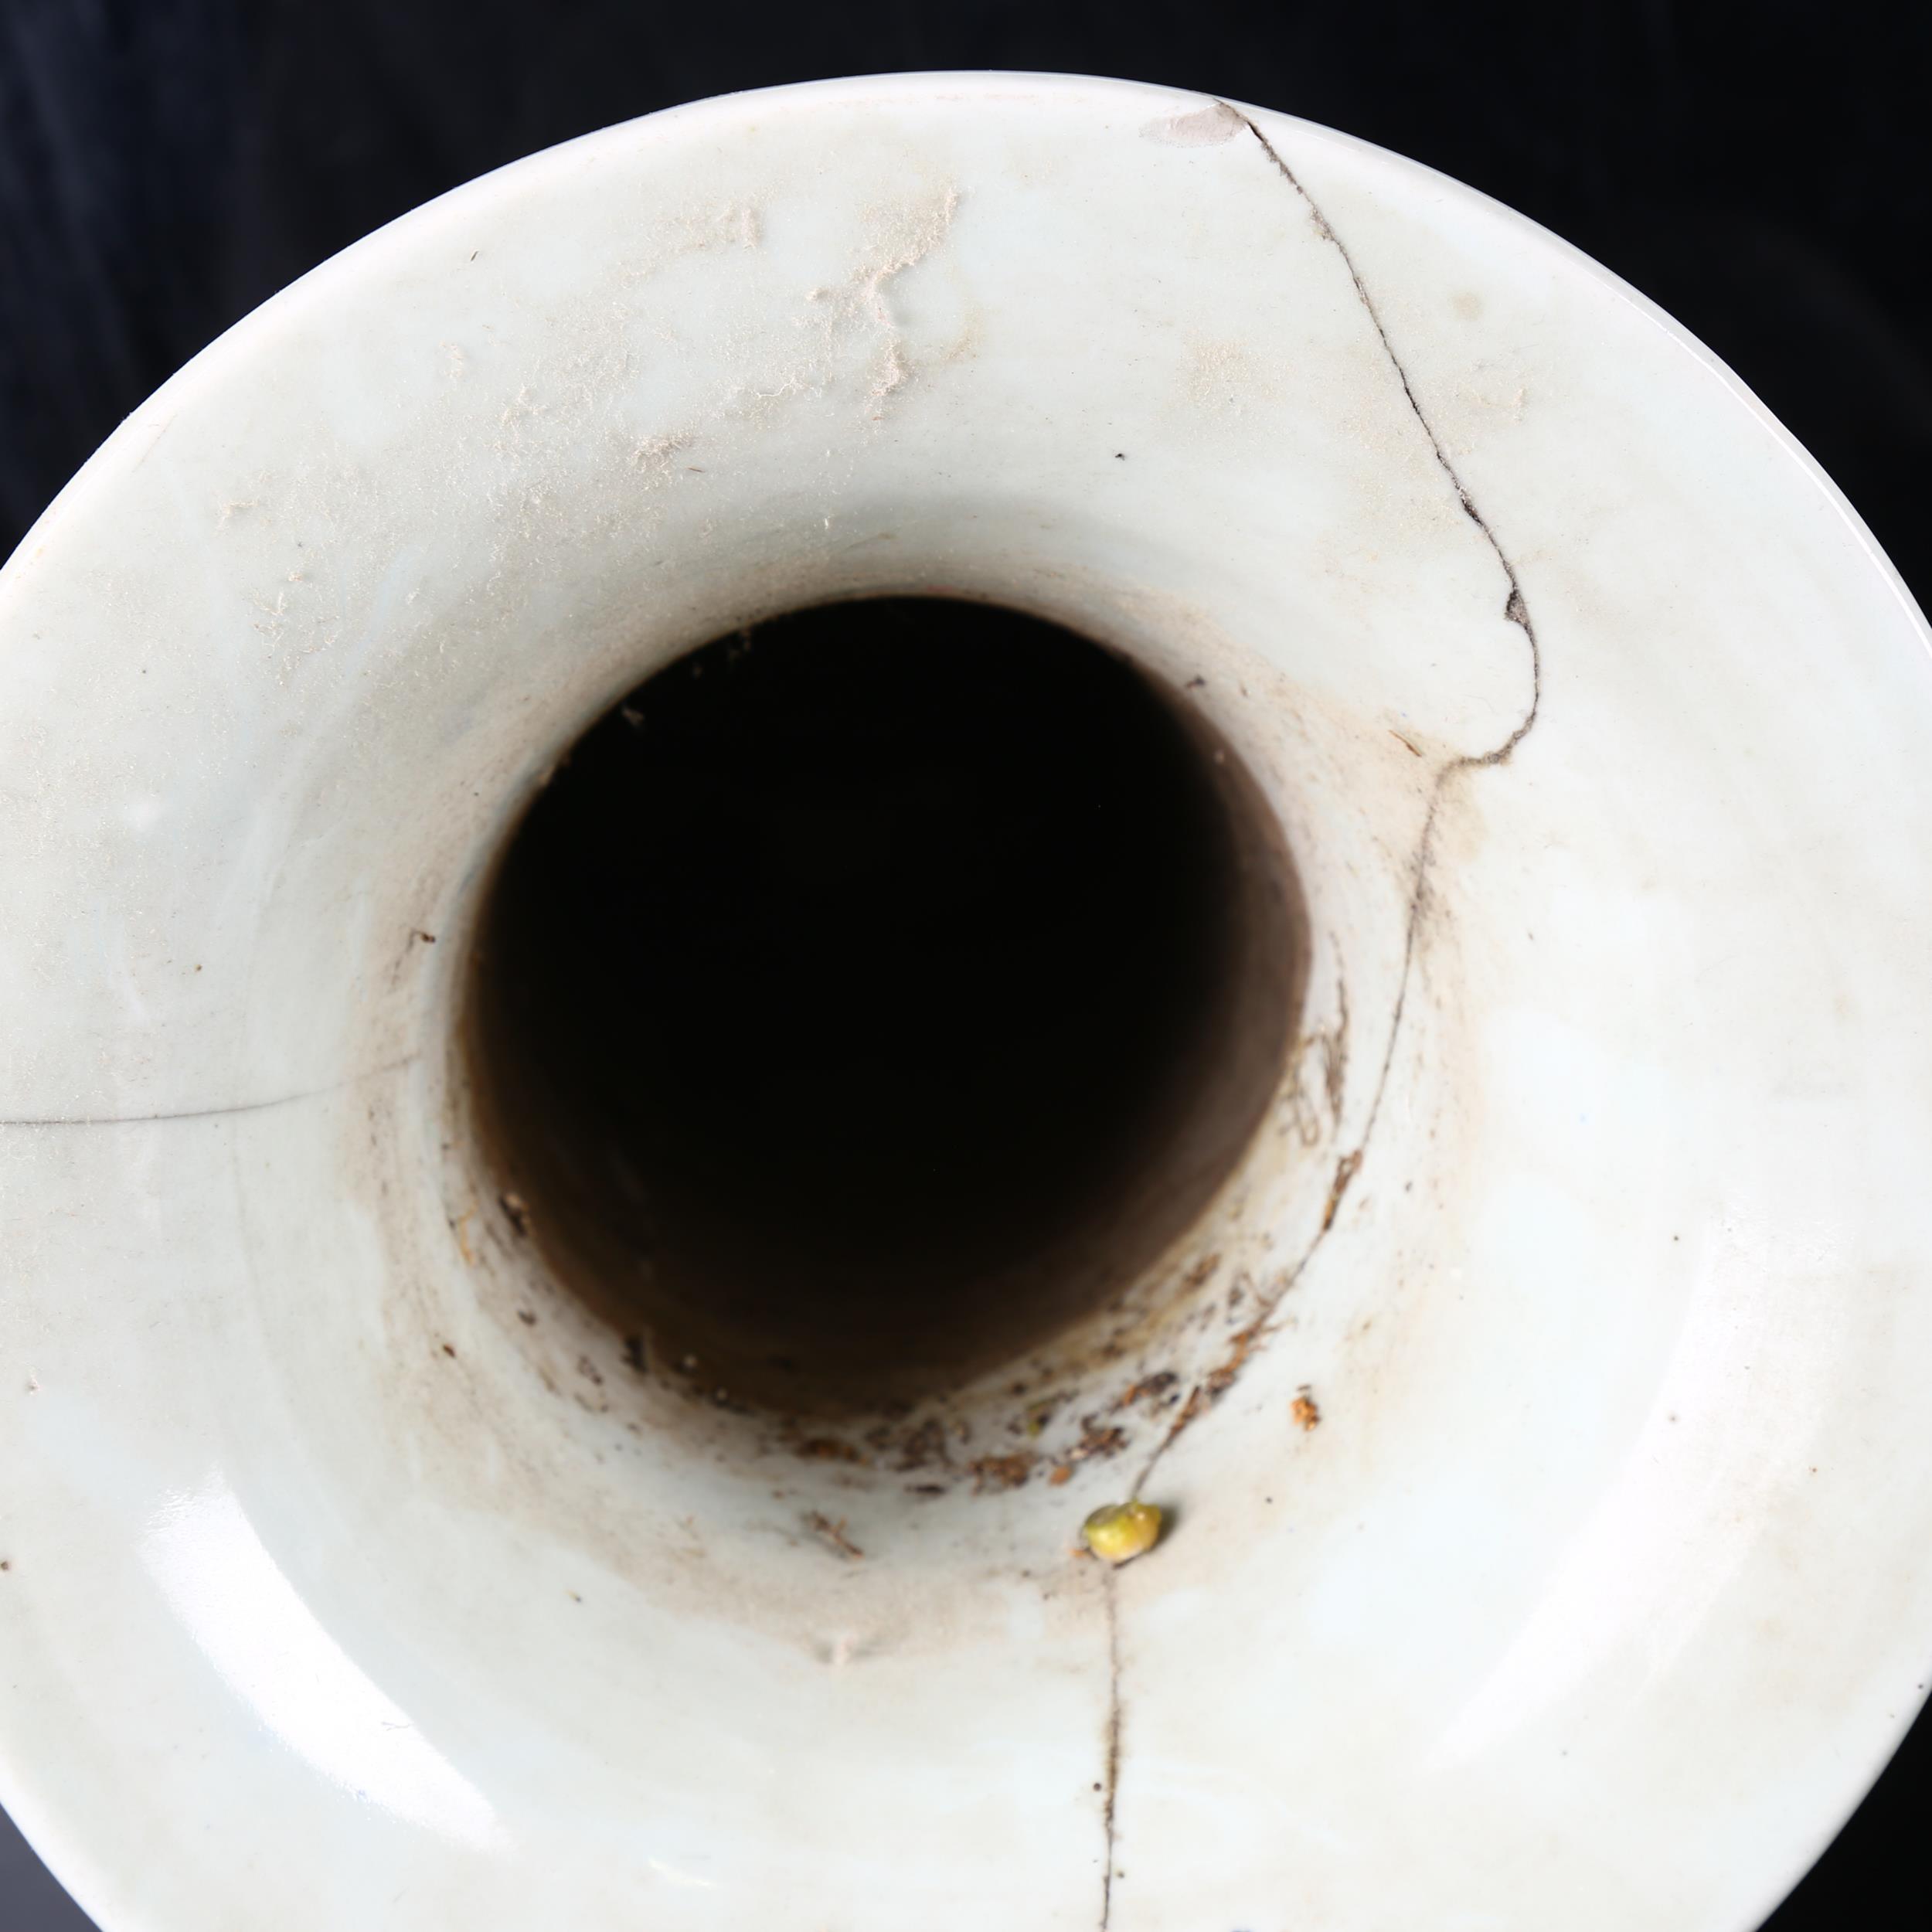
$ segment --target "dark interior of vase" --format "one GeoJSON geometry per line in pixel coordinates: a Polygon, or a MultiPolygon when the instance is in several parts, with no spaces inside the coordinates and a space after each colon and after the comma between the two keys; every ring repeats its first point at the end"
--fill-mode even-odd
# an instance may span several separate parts
{"type": "Polygon", "coordinates": [[[1280,1079],[1296,1019],[1304,950],[1298,887],[1273,815],[1239,760],[1192,704],[1100,645],[1015,610],[952,599],[896,597],[807,608],[704,645],[632,691],[580,738],[518,827],[490,887],[471,974],[467,1039],[488,1148],[556,1274],[658,1362],[686,1363],[713,1386],[795,1413],[848,1413],[906,1402],[1016,1359],[1107,1304],[1199,1216],[1249,1144],[1280,1079]]]}

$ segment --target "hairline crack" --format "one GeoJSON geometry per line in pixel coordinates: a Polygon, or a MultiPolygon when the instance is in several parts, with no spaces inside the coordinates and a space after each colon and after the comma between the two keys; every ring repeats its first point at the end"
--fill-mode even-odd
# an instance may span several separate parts
{"type": "Polygon", "coordinates": [[[257,1100],[206,1107],[131,1116],[117,1115],[0,1118],[0,1128],[82,1128],[135,1126],[213,1120],[284,1108],[329,1097],[403,1070],[414,1065],[420,1055],[413,1053],[317,1088],[257,1100]]]}
{"type": "Polygon", "coordinates": [[[1516,570],[1458,471],[1422,406],[1374,301],[1346,245],[1294,171],[1252,117],[1229,101],[1215,97],[1213,106],[1244,127],[1304,205],[1317,235],[1337,252],[1413,416],[1464,512],[1481,533],[1502,570],[1508,587],[1502,615],[1522,631],[1530,657],[1531,687],[1529,706],[1506,737],[1487,751],[1462,754],[1444,761],[1431,781],[1413,867],[1395,1003],[1369,1107],[1354,1145],[1338,1158],[1319,1226],[1243,1333],[1243,1345],[1226,1381],[1211,1394],[1199,1383],[1141,1471],[1134,1493],[1141,1494],[1168,1447],[1227,1389],[1267,1338],[1274,1315],[1313,1260],[1336,1223],[1342,1198],[1362,1165],[1389,1083],[1404,1018],[1442,804],[1448,786],[1464,772],[1505,765],[1535,726],[1540,713],[1543,679],[1540,645],[1516,570]]]}
{"type": "MultiPolygon", "coordinates": [[[[1363,1163],[1388,1085],[1405,1014],[1441,806],[1449,784],[1465,772],[1506,764],[1539,719],[1542,696],[1542,662],[1539,641],[1516,570],[1458,471],[1424,411],[1352,255],[1315,200],[1253,118],[1218,97],[1213,105],[1244,126],[1304,204],[1317,234],[1338,254],[1411,410],[1464,512],[1475,526],[1495,557],[1509,586],[1502,614],[1522,630],[1530,653],[1531,693],[1526,713],[1507,736],[1488,752],[1462,754],[1443,763],[1431,782],[1413,860],[1396,995],[1369,1108],[1352,1147],[1338,1158],[1320,1225],[1247,1328],[1226,1382],[1204,1401],[1206,1384],[1199,1382],[1141,1470],[1132,1493],[1142,1494],[1158,1461],[1183,1430],[1225,1392],[1267,1338],[1275,1312],[1313,1260],[1336,1222],[1342,1199],[1363,1163]]],[[[1110,1679],[1104,1814],[1105,1864],[1100,1921],[1100,1932],[1109,1932],[1115,1844],[1115,1811],[1120,1766],[1121,1687],[1117,1584],[1111,1572],[1105,1579],[1110,1679]]]]}
{"type": "Polygon", "coordinates": [[[1115,1848],[1115,1818],[1122,1720],[1121,1678],[1119,1642],[1118,1582],[1116,1574],[1110,1567],[1102,1577],[1108,1641],[1108,1706],[1105,1739],[1105,1761],[1103,1794],[1104,1871],[1099,1932],[1109,1932],[1115,1848]]]}

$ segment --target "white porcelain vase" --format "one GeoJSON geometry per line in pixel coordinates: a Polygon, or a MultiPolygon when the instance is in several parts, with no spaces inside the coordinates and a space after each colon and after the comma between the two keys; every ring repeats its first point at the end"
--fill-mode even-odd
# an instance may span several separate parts
{"type": "Polygon", "coordinates": [[[442,198],[325,264],[223,338],[125,422],[0,575],[0,1798],[106,1932],[588,1932],[1281,1931],[1746,1931],[1817,1855],[1910,1723],[1932,1664],[1932,693],[1924,622],[1844,500],[1733,376],[1638,294],[1520,217],[1403,159],[1264,110],[1114,81],[974,73],[869,78],[707,101],[567,144],[442,198]],[[1237,1138],[1082,1318],[878,1416],[810,1422],[717,1392],[577,1288],[482,1119],[464,1016],[492,879],[511,835],[590,724],[694,647],[806,606],[937,596],[1050,620],[1135,665],[1244,783],[1291,855],[1305,954],[1256,940],[1286,1032],[1237,1138]],[[1160,1543],[1117,1571],[1079,1549],[1086,1512],[1134,1493],[1168,1512],[1160,1543]]]}

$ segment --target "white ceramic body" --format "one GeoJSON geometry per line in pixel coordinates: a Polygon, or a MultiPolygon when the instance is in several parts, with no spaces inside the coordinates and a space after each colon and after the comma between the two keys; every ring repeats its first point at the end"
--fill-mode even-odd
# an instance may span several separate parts
{"type": "Polygon", "coordinates": [[[1922,1698],[1932,1650],[1932,696],[1924,624],[1844,502],[1732,376],[1639,297],[1519,217],[1403,160],[1286,117],[1114,82],[1001,75],[876,78],[706,102],[571,143],[444,198],[321,267],[218,342],[124,424],[0,576],[0,1797],[107,1932],[660,1927],[662,1932],[984,1932],[986,1927],[1742,1932],[1795,1879],[1875,1774],[1922,1698]],[[933,589],[1012,602],[1107,639],[1196,693],[1275,801],[1304,869],[1316,938],[1304,1048],[1245,1168],[1169,1270],[1213,1260],[1213,1318],[1182,1366],[1206,1378],[1263,1307],[1233,1386],[1161,1457],[1146,1492],[1177,1512],[1162,1548],[1110,1580],[1067,1546],[1119,1469],[913,1502],[890,1467],[806,1464],[674,1427],[506,1229],[465,1146],[451,1016],[478,882],[505,830],[575,733],[655,665],[740,622],[829,596],[933,589]]]}

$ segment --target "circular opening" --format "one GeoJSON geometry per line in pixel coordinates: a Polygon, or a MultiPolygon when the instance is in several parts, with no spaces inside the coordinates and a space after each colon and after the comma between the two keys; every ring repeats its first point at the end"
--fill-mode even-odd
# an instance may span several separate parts
{"type": "Polygon", "coordinates": [[[949,600],[896,598],[808,608],[703,646],[640,685],[580,739],[515,831],[484,909],[471,984],[472,1077],[488,1145],[553,1270],[657,1360],[700,1367],[707,1383],[801,1413],[887,1406],[937,1392],[1036,1347],[1107,1304],[1201,1213],[1250,1141],[1281,1073],[1298,1005],[1302,954],[1298,889],[1272,815],[1232,752],[1192,707],[1116,655],[1060,627],[1008,609],[949,600]]]}

